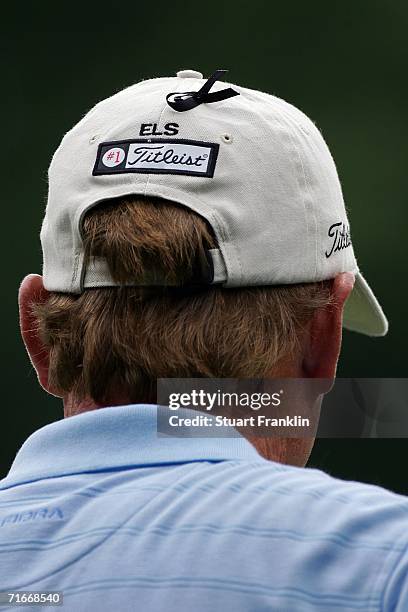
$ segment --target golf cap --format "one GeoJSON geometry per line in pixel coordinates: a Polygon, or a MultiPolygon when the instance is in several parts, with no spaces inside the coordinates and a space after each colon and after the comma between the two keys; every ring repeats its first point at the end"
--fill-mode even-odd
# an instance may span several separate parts
{"type": "Polygon", "coordinates": [[[218,70],[208,80],[195,70],[182,70],[174,77],[155,78],[135,84],[98,103],[64,137],[53,157],[49,170],[49,196],[41,232],[44,286],[50,291],[78,294],[89,288],[116,285],[103,258],[94,257],[86,265],[82,237],[82,223],[86,212],[100,202],[130,195],[152,196],[176,202],[196,212],[208,222],[216,238],[217,248],[209,250],[201,281],[226,287],[293,284],[331,279],[341,272],[353,272],[356,276],[355,286],[346,304],[344,327],[373,336],[381,336],[387,333],[388,324],[380,306],[359,270],[352,246],[348,220],[335,164],[320,131],[300,110],[275,96],[224,82],[224,70],[218,70]]]}

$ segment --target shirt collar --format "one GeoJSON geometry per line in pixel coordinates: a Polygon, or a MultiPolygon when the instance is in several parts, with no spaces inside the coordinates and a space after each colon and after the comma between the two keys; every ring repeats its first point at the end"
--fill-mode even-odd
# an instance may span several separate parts
{"type": "Polygon", "coordinates": [[[251,461],[262,460],[253,446],[244,437],[214,437],[210,438],[174,437],[159,437],[157,433],[157,407],[153,405],[128,405],[97,409],[54,422],[34,432],[24,443],[17,454],[7,477],[0,481],[0,490],[14,485],[41,479],[72,474],[151,465],[160,465],[201,461],[247,460],[251,461]]]}

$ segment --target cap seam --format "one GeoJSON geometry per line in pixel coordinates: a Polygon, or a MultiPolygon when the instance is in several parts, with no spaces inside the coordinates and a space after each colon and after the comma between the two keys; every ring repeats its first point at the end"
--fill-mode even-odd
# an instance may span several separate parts
{"type": "MultiPolygon", "coordinates": [[[[299,128],[299,125],[286,115],[283,109],[279,108],[277,110],[278,114],[282,117],[288,129],[289,136],[300,163],[304,183],[311,205],[313,202],[301,153],[296,144],[296,134],[294,131],[295,126],[299,128]]],[[[309,210],[311,210],[311,215],[313,219],[314,231],[314,278],[316,279],[318,275],[318,250],[317,239],[318,235],[317,226],[317,221],[313,206],[308,206],[308,205],[303,196],[302,201],[305,213],[309,243],[311,240],[309,218],[309,210]]]]}
{"type": "MultiPolygon", "coordinates": [[[[285,114],[284,110],[279,107],[275,102],[275,97],[263,92],[259,92],[264,97],[268,99],[268,101],[272,102],[277,116],[276,120],[279,125],[287,130],[291,143],[291,145],[294,149],[302,170],[303,180],[310,199],[311,199],[311,196],[304,168],[303,161],[297,146],[295,137],[294,126],[299,126],[292,119],[285,114]]],[[[308,212],[309,208],[306,203],[304,196],[302,195],[301,197],[306,223],[308,239],[309,244],[311,240],[311,236],[309,218],[308,212]]],[[[314,277],[317,278],[317,241],[315,238],[314,243],[314,277]]],[[[317,236],[317,222],[313,209],[312,213],[315,229],[315,236],[317,236]]],[[[298,178],[297,183],[299,184],[298,178]]]]}
{"type": "MultiPolygon", "coordinates": [[[[222,237],[222,240],[230,244],[229,236],[220,217],[216,211],[211,211],[210,216],[217,221],[218,231],[217,233],[222,237]]],[[[226,265],[227,277],[228,282],[228,269],[231,269],[231,262],[230,258],[220,244],[219,246],[226,265]]],[[[239,279],[241,282],[242,276],[242,263],[238,251],[234,248],[239,270],[239,279]]],[[[152,175],[148,173],[144,191],[144,197],[148,196],[147,192],[149,187],[152,175]]],[[[175,91],[181,93],[184,88],[184,79],[180,79],[175,91]]],[[[166,100],[159,115],[158,123],[160,124],[160,122],[167,107],[167,102],[166,100]]],[[[189,80],[193,81],[200,81],[203,79],[196,78],[189,80]]],[[[203,204],[205,208],[204,202],[203,204]]]]}
{"type": "MultiPolygon", "coordinates": [[[[166,109],[167,101],[165,101],[161,111],[158,118],[157,123],[160,125],[163,114],[166,109]]],[[[147,189],[150,181],[151,175],[152,174],[147,174],[147,179],[146,179],[144,195],[146,198],[147,194],[147,189]]]]}

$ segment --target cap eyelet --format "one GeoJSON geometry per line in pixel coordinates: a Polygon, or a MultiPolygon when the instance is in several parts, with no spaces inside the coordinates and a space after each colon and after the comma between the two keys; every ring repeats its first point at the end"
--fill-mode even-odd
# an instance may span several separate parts
{"type": "Polygon", "coordinates": [[[95,135],[93,136],[89,139],[89,143],[92,144],[97,140],[98,136],[99,135],[95,135]]]}
{"type": "Polygon", "coordinates": [[[231,144],[233,141],[233,137],[232,135],[228,133],[224,133],[223,135],[222,133],[220,137],[223,142],[227,144],[231,144]]]}

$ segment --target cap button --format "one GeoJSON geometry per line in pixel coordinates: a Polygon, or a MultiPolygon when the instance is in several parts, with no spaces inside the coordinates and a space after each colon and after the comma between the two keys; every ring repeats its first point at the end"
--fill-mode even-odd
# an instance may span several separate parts
{"type": "Polygon", "coordinates": [[[182,70],[177,72],[177,77],[180,78],[190,78],[203,79],[203,74],[197,71],[187,69],[189,70],[182,70]]]}

